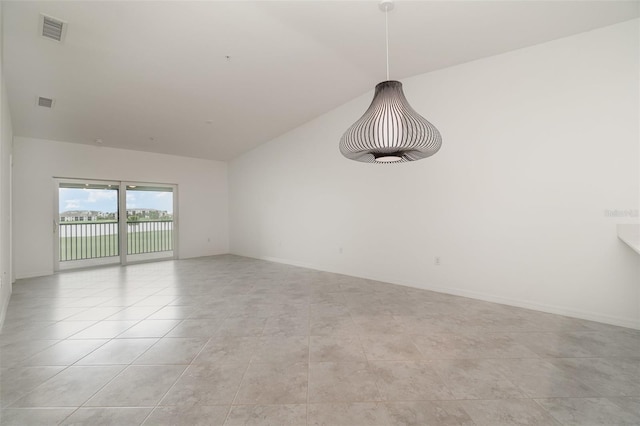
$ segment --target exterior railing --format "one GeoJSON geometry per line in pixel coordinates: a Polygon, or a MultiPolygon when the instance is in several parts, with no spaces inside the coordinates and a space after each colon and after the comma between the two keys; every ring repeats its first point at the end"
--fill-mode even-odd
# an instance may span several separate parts
{"type": "Polygon", "coordinates": [[[127,221],[128,241],[128,249],[127,254],[137,254],[161,252],[173,250],[173,220],[155,220],[153,221],[127,221]]]}
{"type": "Polygon", "coordinates": [[[106,221],[102,222],[80,223],[59,223],[59,261],[69,261],[99,258],[119,255],[119,247],[118,224],[116,221],[106,221]]]}
{"type": "MultiPolygon", "coordinates": [[[[78,222],[68,223],[60,222],[59,227],[59,258],[60,262],[100,258],[114,256],[119,256],[119,225],[117,221],[102,221],[98,222],[78,222]]],[[[127,254],[138,254],[160,252],[173,250],[173,220],[154,220],[152,221],[127,221],[127,254]]]]}

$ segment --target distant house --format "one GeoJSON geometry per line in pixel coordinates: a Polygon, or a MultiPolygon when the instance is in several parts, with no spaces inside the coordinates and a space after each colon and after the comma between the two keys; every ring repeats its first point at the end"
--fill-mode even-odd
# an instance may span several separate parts
{"type": "Polygon", "coordinates": [[[60,222],[68,222],[97,221],[100,217],[100,219],[104,219],[106,214],[109,213],[96,211],[86,210],[82,211],[78,210],[73,210],[71,211],[67,211],[60,213],[60,222]]]}
{"type": "MultiPolygon", "coordinates": [[[[107,212],[87,210],[71,210],[60,213],[60,222],[89,222],[109,220],[117,220],[117,214],[113,212],[107,212]]],[[[136,209],[127,209],[127,218],[135,217],[139,220],[153,220],[172,219],[172,215],[164,210],[142,208],[136,209]]]]}
{"type": "Polygon", "coordinates": [[[138,218],[138,220],[150,220],[167,219],[171,219],[172,217],[167,211],[163,210],[144,208],[138,208],[134,209],[127,209],[127,219],[134,216],[138,218]]]}

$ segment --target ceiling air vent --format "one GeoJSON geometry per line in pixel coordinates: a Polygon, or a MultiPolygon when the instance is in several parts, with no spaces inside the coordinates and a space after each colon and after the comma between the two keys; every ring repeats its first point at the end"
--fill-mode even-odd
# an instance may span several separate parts
{"type": "Polygon", "coordinates": [[[53,99],[49,98],[42,97],[38,97],[38,106],[42,107],[51,108],[53,107],[54,101],[53,99]]]}
{"type": "Polygon", "coordinates": [[[66,32],[67,23],[58,19],[48,16],[44,15],[40,15],[40,35],[43,37],[54,40],[60,42],[63,40],[66,32]]]}

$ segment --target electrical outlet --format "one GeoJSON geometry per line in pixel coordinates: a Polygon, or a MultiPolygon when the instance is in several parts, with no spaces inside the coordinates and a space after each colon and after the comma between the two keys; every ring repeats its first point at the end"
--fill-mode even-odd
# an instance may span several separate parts
{"type": "Polygon", "coordinates": [[[434,259],[434,263],[436,266],[440,266],[441,264],[441,258],[438,256],[437,255],[434,259]]]}

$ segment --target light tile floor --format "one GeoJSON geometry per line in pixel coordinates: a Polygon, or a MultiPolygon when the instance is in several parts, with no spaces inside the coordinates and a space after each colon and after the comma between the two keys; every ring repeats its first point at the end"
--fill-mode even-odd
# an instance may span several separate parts
{"type": "Polygon", "coordinates": [[[70,272],[16,282],[0,339],[0,425],[9,426],[71,424],[100,425],[491,425],[640,425],[640,332],[633,330],[367,280],[233,256],[216,257],[70,272]]]}

